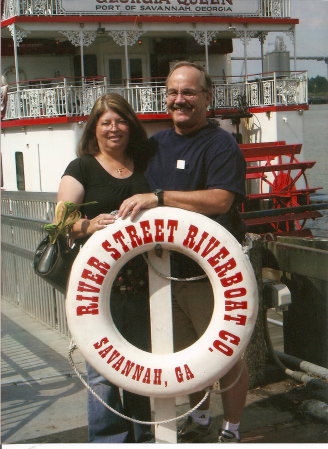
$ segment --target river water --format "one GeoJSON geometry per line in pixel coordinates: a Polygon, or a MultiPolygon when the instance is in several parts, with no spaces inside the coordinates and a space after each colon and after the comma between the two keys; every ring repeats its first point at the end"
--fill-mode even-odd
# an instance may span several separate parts
{"type": "Polygon", "coordinates": [[[304,113],[304,141],[302,151],[304,160],[313,160],[317,161],[316,165],[311,169],[306,172],[310,186],[319,186],[324,188],[317,192],[321,194],[324,193],[328,195],[328,104],[323,105],[310,105],[310,110],[304,113]]]}
{"type": "MultiPolygon", "coordinates": [[[[304,140],[302,148],[303,160],[316,161],[314,167],[306,171],[306,175],[310,187],[324,187],[316,192],[318,193],[312,197],[313,202],[321,201],[328,202],[328,104],[323,105],[310,105],[310,110],[304,113],[304,140]]],[[[323,217],[315,220],[308,220],[305,226],[310,228],[315,236],[328,237],[328,210],[322,211],[323,217]]]]}

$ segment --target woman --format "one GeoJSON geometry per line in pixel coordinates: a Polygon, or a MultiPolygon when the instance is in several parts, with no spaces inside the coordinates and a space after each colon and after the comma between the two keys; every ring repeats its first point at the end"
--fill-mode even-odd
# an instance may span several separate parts
{"type": "MultiPolygon", "coordinates": [[[[116,218],[109,212],[117,210],[124,199],[136,193],[150,192],[148,185],[142,174],[147,163],[146,150],[146,134],[130,105],[119,94],[105,94],[96,100],[88,120],[77,151],[78,157],[68,165],[61,180],[58,193],[58,201],[70,201],[76,203],[95,201],[98,203],[82,208],[82,218],[75,223],[71,231],[72,238],[85,240],[95,232],[113,223],[116,218]]],[[[143,277],[147,271],[140,257],[130,262],[128,269],[124,268],[114,284],[111,296],[111,312],[116,325],[124,337],[139,348],[147,350],[149,338],[149,296],[143,277]],[[137,268],[138,274],[132,276],[137,268]]],[[[89,442],[105,443],[129,443],[151,441],[150,426],[137,424],[123,419],[111,412],[98,401],[92,393],[88,393],[89,442]]],[[[124,391],[122,401],[118,388],[98,374],[91,366],[87,364],[89,383],[100,397],[113,408],[126,415],[142,421],[150,421],[150,410],[149,399],[124,391]]]]}

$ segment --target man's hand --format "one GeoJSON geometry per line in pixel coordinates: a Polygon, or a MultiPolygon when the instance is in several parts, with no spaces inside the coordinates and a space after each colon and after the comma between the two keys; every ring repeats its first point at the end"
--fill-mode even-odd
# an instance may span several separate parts
{"type": "Polygon", "coordinates": [[[158,206],[158,197],[153,193],[147,193],[145,194],[137,194],[132,196],[123,201],[118,211],[117,218],[121,217],[123,219],[130,215],[131,220],[135,219],[137,215],[141,210],[146,209],[150,209],[158,206]]]}

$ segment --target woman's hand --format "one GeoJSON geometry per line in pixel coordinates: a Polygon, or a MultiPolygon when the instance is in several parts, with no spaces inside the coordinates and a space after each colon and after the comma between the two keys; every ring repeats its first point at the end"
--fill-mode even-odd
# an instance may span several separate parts
{"type": "Polygon", "coordinates": [[[150,209],[158,206],[158,197],[153,193],[146,193],[144,194],[137,194],[130,197],[123,201],[121,205],[118,213],[117,218],[121,217],[123,219],[130,215],[131,220],[133,220],[141,210],[146,209],[150,209]]]}
{"type": "Polygon", "coordinates": [[[114,223],[116,219],[116,215],[111,214],[107,213],[105,213],[97,216],[91,220],[89,222],[89,227],[88,229],[91,234],[101,229],[103,229],[108,225],[114,223]]]}
{"type": "Polygon", "coordinates": [[[105,228],[108,225],[113,224],[116,220],[117,216],[109,213],[103,213],[105,214],[100,214],[92,219],[81,219],[75,223],[72,229],[72,233],[74,238],[81,238],[89,236],[98,231],[105,228]]]}

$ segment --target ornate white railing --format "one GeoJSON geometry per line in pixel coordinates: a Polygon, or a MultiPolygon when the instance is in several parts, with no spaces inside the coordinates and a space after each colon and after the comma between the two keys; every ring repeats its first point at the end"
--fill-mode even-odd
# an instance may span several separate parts
{"type": "MultiPolygon", "coordinates": [[[[5,0],[4,5],[3,18],[5,19],[16,16],[35,15],[35,16],[48,15],[66,15],[65,11],[61,8],[61,4],[60,0],[5,0]]],[[[229,15],[250,15],[264,17],[290,17],[291,12],[290,5],[291,0],[258,0],[258,5],[257,14],[237,14],[232,13],[229,15]]],[[[88,12],[78,11],[70,13],[70,15],[78,15],[80,16],[93,14],[98,15],[106,15],[106,9],[100,11],[88,12]]],[[[185,2],[178,0],[178,4],[185,4],[185,2]]],[[[219,11],[216,15],[220,15],[219,11]]],[[[201,13],[197,15],[202,15],[201,13]]]]}
{"type": "MultiPolygon", "coordinates": [[[[165,83],[153,82],[147,82],[125,86],[109,85],[106,78],[99,77],[95,79],[83,81],[72,78],[63,78],[20,82],[18,85],[12,84],[8,87],[6,112],[4,120],[66,116],[85,116],[89,114],[96,99],[104,93],[117,92],[129,101],[136,113],[141,114],[161,114],[166,113],[165,96],[165,83]]],[[[282,105],[286,106],[307,103],[307,72],[289,72],[284,76],[277,76],[273,73],[258,76],[254,75],[252,79],[240,82],[233,82],[233,78],[228,80],[214,79],[212,110],[218,111],[225,109],[245,109],[255,107],[282,105]]]]}

